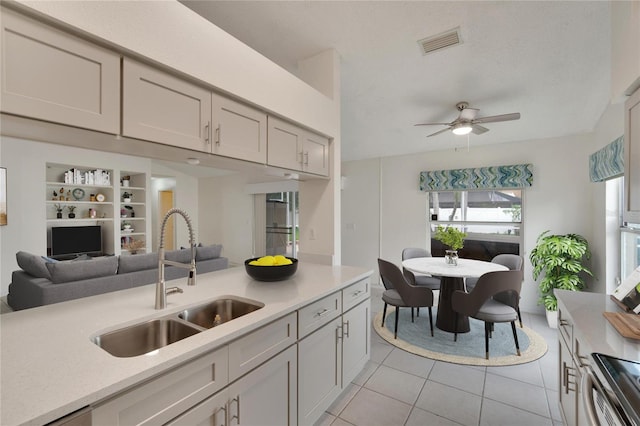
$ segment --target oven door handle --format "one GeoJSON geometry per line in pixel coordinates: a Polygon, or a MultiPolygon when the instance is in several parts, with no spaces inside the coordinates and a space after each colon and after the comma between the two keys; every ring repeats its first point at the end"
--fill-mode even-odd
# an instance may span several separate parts
{"type": "Polygon", "coordinates": [[[584,404],[585,410],[588,420],[588,424],[596,426],[600,426],[599,420],[595,411],[595,405],[593,397],[593,389],[596,388],[595,379],[592,372],[587,369],[584,369],[581,381],[581,385],[582,397],[584,404]]]}

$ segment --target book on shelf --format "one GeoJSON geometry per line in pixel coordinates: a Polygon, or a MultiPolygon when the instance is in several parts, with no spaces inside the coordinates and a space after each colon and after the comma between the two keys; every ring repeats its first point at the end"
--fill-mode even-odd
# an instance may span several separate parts
{"type": "Polygon", "coordinates": [[[111,185],[111,175],[110,171],[100,169],[90,170],[82,170],[75,168],[71,168],[64,173],[64,184],[91,185],[102,185],[107,186],[111,185]]]}

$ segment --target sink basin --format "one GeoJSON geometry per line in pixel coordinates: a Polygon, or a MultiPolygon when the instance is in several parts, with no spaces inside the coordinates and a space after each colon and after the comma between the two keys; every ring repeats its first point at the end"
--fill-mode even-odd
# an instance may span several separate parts
{"type": "Polygon", "coordinates": [[[227,299],[218,299],[206,304],[182,311],[178,316],[180,318],[204,328],[210,328],[232,320],[262,308],[264,304],[254,301],[249,301],[226,298],[227,299]]]}
{"type": "Polygon", "coordinates": [[[94,343],[111,354],[117,357],[132,357],[148,353],[198,333],[199,330],[174,319],[166,318],[160,318],[102,334],[92,339],[94,343]]]}

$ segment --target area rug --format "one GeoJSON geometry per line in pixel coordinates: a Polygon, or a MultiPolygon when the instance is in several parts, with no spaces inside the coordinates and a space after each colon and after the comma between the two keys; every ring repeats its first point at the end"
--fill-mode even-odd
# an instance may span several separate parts
{"type": "Polygon", "coordinates": [[[521,328],[517,325],[517,334],[522,356],[517,356],[510,323],[496,323],[489,344],[490,360],[485,359],[484,322],[470,318],[470,333],[459,333],[455,343],[453,333],[442,331],[435,326],[437,310],[433,307],[434,337],[430,336],[428,312],[427,308],[421,308],[420,317],[415,317],[415,322],[411,323],[411,311],[408,307],[400,309],[400,314],[397,340],[393,335],[395,316],[395,309],[389,306],[385,320],[385,327],[381,327],[382,311],[374,317],[374,328],[378,335],[391,344],[401,349],[427,358],[461,364],[483,366],[503,366],[527,363],[542,357],[547,351],[548,347],[543,337],[528,327],[521,328]]]}

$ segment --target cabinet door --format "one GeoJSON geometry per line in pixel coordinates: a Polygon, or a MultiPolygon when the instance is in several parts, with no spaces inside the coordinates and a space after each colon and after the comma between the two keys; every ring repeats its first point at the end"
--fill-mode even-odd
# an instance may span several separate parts
{"type": "Polygon", "coordinates": [[[564,342],[560,339],[559,368],[559,382],[560,386],[559,397],[560,406],[566,426],[573,426],[577,425],[577,390],[578,386],[576,369],[572,359],[571,353],[564,342]]]}
{"type": "Polygon", "coordinates": [[[329,147],[329,142],[327,138],[310,132],[305,132],[303,144],[303,170],[310,173],[326,176],[329,174],[329,155],[328,151],[329,147]]]}
{"type": "Polygon", "coordinates": [[[235,101],[213,94],[213,113],[212,117],[213,123],[212,127],[215,134],[212,152],[215,154],[263,164],[267,162],[267,118],[265,113],[235,101]]]}
{"type": "Polygon", "coordinates": [[[298,424],[303,425],[312,425],[331,404],[340,393],[342,387],[341,348],[342,318],[338,318],[298,342],[298,424]]]}
{"type": "Polygon", "coordinates": [[[3,8],[0,41],[2,46],[1,81],[2,112],[19,115],[115,134],[119,133],[120,97],[120,58],[117,54],[3,8]]]}
{"type": "Polygon", "coordinates": [[[228,425],[247,425],[274,426],[297,425],[297,361],[296,346],[293,345],[260,367],[240,379],[229,387],[228,420],[228,425]]]}
{"type": "Polygon", "coordinates": [[[624,181],[625,187],[625,209],[624,220],[631,223],[640,223],[640,88],[625,102],[625,149],[624,153],[625,177],[624,181]]]}
{"type": "Polygon", "coordinates": [[[122,121],[123,135],[199,151],[209,151],[211,108],[211,92],[203,88],[163,72],[124,57],[123,66],[123,116],[122,121]]]}
{"type": "Polygon", "coordinates": [[[356,377],[370,358],[370,328],[369,324],[370,308],[370,300],[366,300],[349,311],[343,314],[343,340],[342,369],[343,373],[342,384],[343,388],[356,377]]]}
{"type": "Polygon", "coordinates": [[[268,117],[268,165],[301,171],[302,167],[303,147],[304,131],[300,128],[277,118],[273,117],[268,117]]]}

